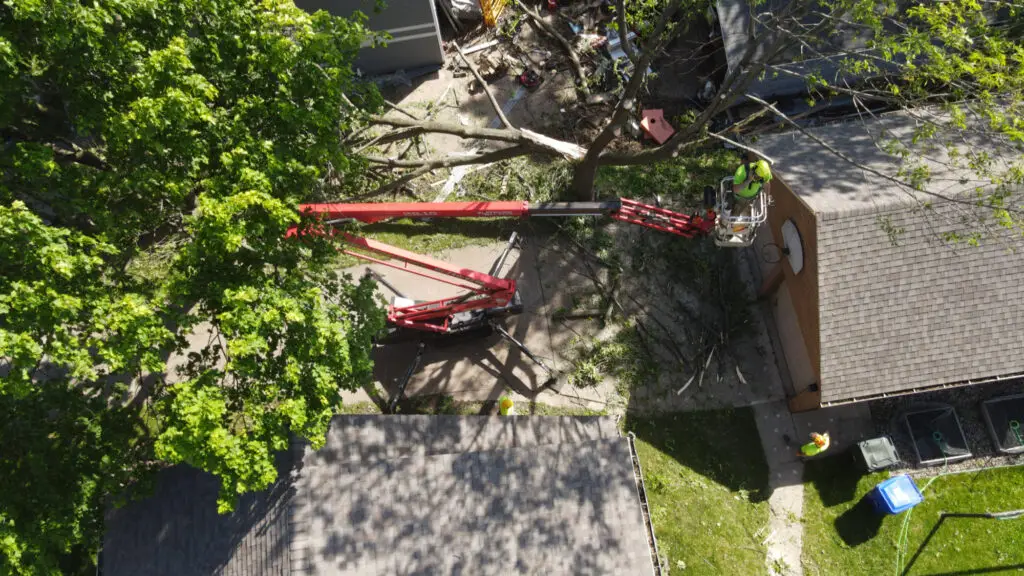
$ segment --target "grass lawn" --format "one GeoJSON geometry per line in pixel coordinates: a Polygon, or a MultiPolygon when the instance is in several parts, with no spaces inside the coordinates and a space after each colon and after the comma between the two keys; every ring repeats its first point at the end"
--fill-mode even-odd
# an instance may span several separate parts
{"type": "MultiPolygon", "coordinates": [[[[884,472],[860,477],[844,457],[810,462],[805,471],[805,490],[803,563],[807,574],[837,575],[868,574],[872,575],[903,574],[962,575],[1024,570],[1024,519],[1005,520],[959,517],[941,517],[941,513],[968,513],[997,512],[1024,508],[1024,467],[999,469],[938,477],[924,491],[925,501],[911,511],[902,566],[897,566],[897,543],[906,515],[882,517],[872,511],[863,496],[888,475],[884,472]]],[[[918,484],[922,489],[929,480],[923,479],[918,484]]]]}
{"type": "MultiPolygon", "coordinates": [[[[482,219],[478,218],[446,219],[440,218],[432,221],[404,219],[399,219],[375,224],[354,226],[350,231],[355,235],[379,241],[389,245],[425,255],[437,255],[443,252],[474,245],[485,245],[496,242],[507,241],[512,231],[516,229],[517,220],[509,219],[482,219]]],[[[364,262],[354,257],[339,253],[336,264],[341,268],[357,265],[364,262]]]]}
{"type": "Polygon", "coordinates": [[[624,427],[636,435],[636,444],[642,467],[653,521],[661,553],[671,574],[732,574],[753,575],[766,573],[765,550],[761,543],[767,536],[768,509],[767,498],[768,473],[752,412],[749,408],[731,410],[670,413],[651,416],[629,415],[624,427]]]}

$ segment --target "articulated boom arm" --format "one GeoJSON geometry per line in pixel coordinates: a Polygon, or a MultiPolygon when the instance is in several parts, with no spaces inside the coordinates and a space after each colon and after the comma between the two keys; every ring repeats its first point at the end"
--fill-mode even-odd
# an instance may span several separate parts
{"type": "Polygon", "coordinates": [[[626,199],[594,202],[549,202],[532,204],[525,201],[496,201],[431,203],[427,202],[346,204],[340,203],[299,205],[300,212],[319,216],[330,221],[353,220],[370,223],[390,218],[528,217],[559,217],[593,215],[607,215],[618,220],[690,238],[709,233],[714,226],[716,214],[710,210],[704,215],[688,215],[626,199]]]}
{"type": "Polygon", "coordinates": [[[376,241],[341,233],[346,242],[367,252],[375,253],[391,259],[386,260],[348,249],[340,250],[345,254],[468,290],[465,294],[433,301],[390,306],[388,310],[388,321],[397,326],[440,333],[447,332],[452,316],[461,312],[506,306],[514,297],[516,286],[514,280],[501,278],[456,266],[376,241]]]}
{"type": "MultiPolygon", "coordinates": [[[[482,311],[508,306],[515,299],[516,285],[514,280],[495,277],[499,264],[488,274],[459,267],[379,242],[351,235],[328,225],[350,219],[370,223],[390,218],[529,217],[561,217],[591,215],[606,215],[618,220],[690,238],[709,233],[715,225],[715,213],[709,210],[706,215],[688,215],[626,199],[595,202],[551,202],[531,204],[524,201],[421,203],[304,204],[299,207],[302,213],[319,217],[320,223],[300,230],[295,227],[288,235],[315,234],[341,237],[356,250],[343,248],[342,252],[370,262],[405,271],[464,289],[468,292],[453,297],[427,302],[400,302],[388,307],[388,321],[396,326],[432,332],[447,333],[456,315],[463,312],[482,311]]],[[[503,261],[508,249],[498,261],[503,261]]]]}

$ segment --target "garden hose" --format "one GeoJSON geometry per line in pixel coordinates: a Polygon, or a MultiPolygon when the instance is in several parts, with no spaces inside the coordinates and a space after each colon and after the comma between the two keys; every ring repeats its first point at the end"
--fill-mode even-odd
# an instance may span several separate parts
{"type": "MultiPolygon", "coordinates": [[[[914,508],[911,508],[906,512],[896,544],[897,549],[895,573],[896,576],[901,576],[903,572],[903,563],[906,557],[906,550],[909,538],[909,521],[914,508]]],[[[930,478],[926,484],[920,489],[922,496],[937,478],[955,473],[949,471],[949,463],[944,454],[944,467],[942,472],[930,478]]],[[[937,442],[936,434],[941,439],[942,433],[937,431],[933,435],[937,442]]]]}
{"type": "Polygon", "coordinates": [[[1019,420],[1010,420],[1009,425],[1010,429],[1013,433],[1017,441],[1019,446],[1024,446],[1024,438],[1023,438],[1020,430],[1021,426],[1019,420]]]}
{"type": "Polygon", "coordinates": [[[950,453],[949,446],[945,441],[944,434],[940,431],[937,430],[932,432],[932,438],[938,447],[940,451],[944,457],[950,453]]]}

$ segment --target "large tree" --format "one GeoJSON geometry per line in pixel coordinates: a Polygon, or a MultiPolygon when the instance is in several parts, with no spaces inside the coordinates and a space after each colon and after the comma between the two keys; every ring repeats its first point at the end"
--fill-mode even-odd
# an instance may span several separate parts
{"type": "Polygon", "coordinates": [[[263,488],[275,479],[274,453],[287,447],[290,432],[321,443],[342,389],[352,389],[371,377],[370,340],[384,322],[371,285],[337,275],[331,265],[333,250],[326,242],[285,240],[285,231],[298,220],[295,208],[320,182],[359,179],[362,163],[351,158],[341,137],[358,107],[373,113],[380,102],[375,89],[358,85],[350,63],[367,34],[361,22],[299,11],[290,1],[186,0],[3,0],[0,9],[0,411],[0,573],[30,574],[59,573],[62,557],[95,553],[101,536],[103,507],[163,465],[185,462],[216,474],[221,480],[220,509],[229,511],[238,494],[263,488]]]}
{"type": "MultiPolygon", "coordinates": [[[[379,144],[437,132],[490,142],[495,151],[468,157],[406,159],[398,161],[369,153],[366,159],[384,174],[398,170],[398,179],[379,185],[377,192],[389,192],[436,167],[486,162],[523,154],[569,157],[573,163],[572,193],[583,200],[593,197],[595,174],[601,166],[639,166],[692,153],[701,147],[726,141],[737,144],[744,134],[764,130],[765,121],[791,129],[799,125],[779,107],[750,93],[753,85],[767,77],[791,77],[805,84],[807,100],[820,104],[842,97],[868,120],[879,110],[915,111],[928,106],[944,113],[921,118],[922,128],[914,140],[949,147],[963,144],[963,134],[982,129],[1005,145],[1006,156],[1014,156],[1023,137],[1024,42],[1021,35],[1021,5],[1002,0],[801,0],[768,3],[763,0],[732,0],[720,2],[749,13],[749,37],[728,68],[709,103],[693,110],[693,116],[664,144],[633,153],[614,146],[628,120],[646,106],[641,95],[649,79],[643,72],[658,65],[665,48],[687,31],[690,19],[703,18],[713,4],[707,0],[616,0],[614,25],[621,34],[634,29],[639,40],[623,45],[636,73],[623,84],[598,133],[570,148],[551,141],[538,141],[503,118],[504,129],[489,130],[392,115],[369,117],[368,122],[395,128],[372,142],[379,144]],[[716,124],[731,107],[739,121],[727,126],[716,124]],[[753,122],[751,114],[764,115],[753,122]]],[[[1000,225],[1020,226],[1023,221],[1019,208],[1006,203],[1006,186],[1023,182],[1020,166],[998,169],[995,161],[978,156],[962,167],[992,184],[979,199],[1000,225]]],[[[907,169],[895,179],[911,193],[929,194],[928,175],[914,166],[913,147],[896,141],[878,144],[905,158],[907,169]]],[[[542,34],[558,39],[557,46],[572,53],[568,25],[557,16],[543,18],[535,8],[519,0],[515,6],[542,34]]],[[[580,108],[589,92],[587,72],[579,67],[579,55],[570,53],[571,68],[576,71],[580,108]]],[[[836,162],[855,161],[837,156],[836,162]]]]}

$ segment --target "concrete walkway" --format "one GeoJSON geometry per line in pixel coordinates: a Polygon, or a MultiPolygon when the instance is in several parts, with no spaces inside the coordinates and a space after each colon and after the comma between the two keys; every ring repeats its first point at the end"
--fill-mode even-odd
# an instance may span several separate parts
{"type": "Polygon", "coordinates": [[[770,474],[769,487],[771,494],[769,501],[770,514],[768,535],[765,541],[767,548],[767,560],[770,572],[778,576],[801,576],[803,572],[800,560],[802,548],[803,478],[804,465],[795,452],[797,448],[785,445],[784,435],[796,439],[796,428],[785,400],[755,405],[753,409],[770,474]]]}
{"type": "MultiPolygon", "coordinates": [[[[803,576],[801,560],[803,527],[802,523],[803,503],[803,463],[797,455],[796,446],[788,446],[784,438],[788,435],[795,443],[800,441],[794,419],[788,408],[782,374],[788,369],[782,356],[782,351],[777,336],[771,329],[775,320],[767,306],[754,303],[752,311],[762,327],[760,334],[773,353],[765,355],[773,361],[766,369],[778,394],[771,400],[752,404],[754,414],[770,475],[769,486],[771,493],[769,504],[770,513],[768,534],[764,541],[767,548],[766,560],[770,573],[776,576],[803,576]]],[[[741,256],[740,270],[752,295],[761,282],[762,271],[750,252],[743,252],[741,256]]]]}

